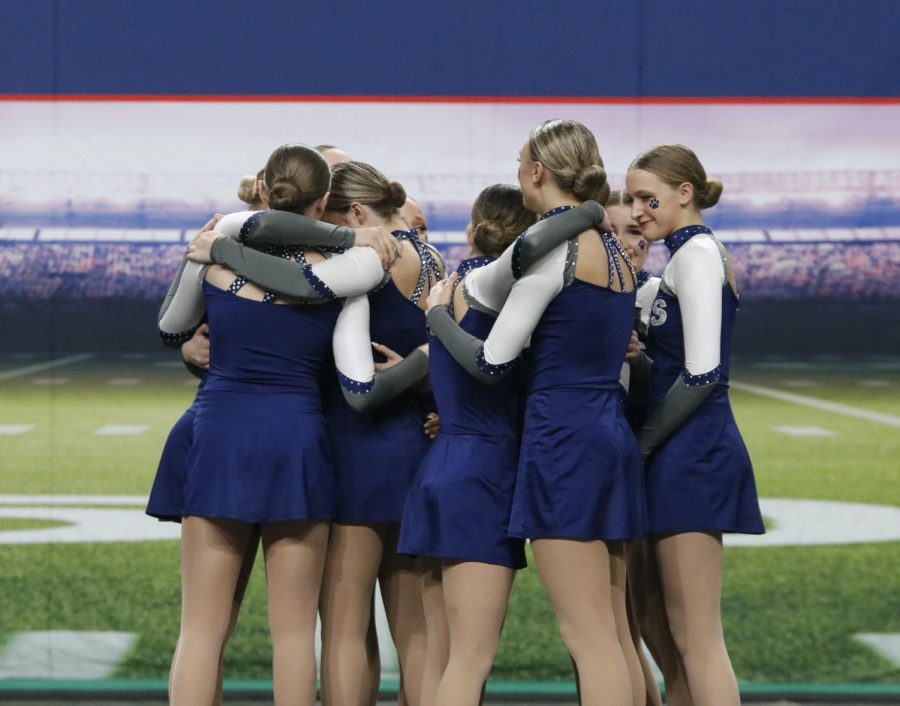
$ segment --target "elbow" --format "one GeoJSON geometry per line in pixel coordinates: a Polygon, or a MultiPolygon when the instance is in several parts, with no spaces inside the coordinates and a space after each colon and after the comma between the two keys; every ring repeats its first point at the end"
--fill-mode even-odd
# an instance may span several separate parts
{"type": "Polygon", "coordinates": [[[721,365],[718,365],[710,371],[700,374],[692,374],[686,369],[682,370],[681,378],[685,385],[692,388],[703,387],[715,384],[721,379],[721,365]]]}
{"type": "Polygon", "coordinates": [[[374,389],[374,378],[367,382],[361,382],[350,378],[338,371],[338,377],[344,399],[351,408],[358,413],[365,413],[371,411],[377,406],[375,397],[372,393],[374,389]]]}

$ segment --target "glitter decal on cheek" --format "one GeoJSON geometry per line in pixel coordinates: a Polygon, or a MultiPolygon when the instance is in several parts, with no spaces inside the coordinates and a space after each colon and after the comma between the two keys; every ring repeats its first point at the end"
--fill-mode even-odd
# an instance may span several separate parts
{"type": "Polygon", "coordinates": [[[660,204],[658,199],[654,197],[650,199],[649,204],[650,208],[654,210],[658,208],[660,204]]]}

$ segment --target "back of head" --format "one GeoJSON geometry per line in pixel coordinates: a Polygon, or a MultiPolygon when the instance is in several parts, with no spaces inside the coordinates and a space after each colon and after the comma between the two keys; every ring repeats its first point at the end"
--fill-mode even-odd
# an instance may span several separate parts
{"type": "Polygon", "coordinates": [[[367,163],[351,161],[335,165],[332,171],[331,195],[327,206],[328,210],[343,212],[347,211],[353,202],[368,206],[382,217],[388,219],[396,215],[407,199],[405,189],[399,183],[389,180],[379,171],[367,163]]]}
{"type": "Polygon", "coordinates": [[[694,191],[693,202],[699,210],[717,205],[723,190],[722,182],[714,178],[708,178],[704,168],[694,152],[686,146],[678,144],[667,144],[658,146],[644,152],[633,161],[628,169],[640,169],[655,175],[666,184],[674,188],[684,183],[691,183],[694,191]]]}
{"type": "Polygon", "coordinates": [[[260,209],[264,206],[259,193],[258,182],[264,179],[265,169],[261,169],[256,175],[247,175],[241,178],[237,194],[239,199],[248,205],[251,209],[256,210],[260,209]]]}
{"type": "Polygon", "coordinates": [[[328,192],[330,184],[330,171],[327,163],[320,153],[314,148],[299,144],[286,144],[276,149],[269,158],[264,171],[264,181],[270,208],[303,214],[314,203],[328,192]]]}
{"type": "Polygon", "coordinates": [[[609,194],[606,172],[593,134],[582,124],[576,121],[556,119],[546,121],[532,130],[528,142],[530,157],[550,171],[558,187],[565,192],[572,194],[581,201],[592,199],[604,204],[609,194]]]}
{"type": "Polygon", "coordinates": [[[486,255],[497,257],[513,242],[518,235],[528,229],[536,220],[536,215],[524,206],[521,189],[505,184],[495,184],[484,189],[478,196],[473,206],[471,216],[474,244],[477,249],[486,255]]]}
{"type": "Polygon", "coordinates": [[[632,206],[633,201],[623,190],[614,190],[610,192],[605,204],[606,207],[621,206],[632,206]]]}

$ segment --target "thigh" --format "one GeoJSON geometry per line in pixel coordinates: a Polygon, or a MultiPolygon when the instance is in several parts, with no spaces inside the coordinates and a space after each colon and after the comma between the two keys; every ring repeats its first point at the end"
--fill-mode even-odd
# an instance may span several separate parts
{"type": "Polygon", "coordinates": [[[713,533],[689,532],[655,537],[653,543],[661,580],[666,609],[672,629],[682,634],[687,630],[695,627],[703,630],[721,625],[720,606],[723,565],[723,552],[721,535],[713,533]]]}
{"type": "Polygon", "coordinates": [[[365,621],[360,627],[364,631],[368,629],[368,620],[373,592],[384,550],[385,529],[380,526],[332,524],[327,552],[322,593],[320,599],[320,604],[323,615],[323,629],[329,631],[330,617],[340,618],[342,625],[351,620],[354,624],[365,621]]]}
{"type": "Polygon", "coordinates": [[[493,644],[498,640],[515,574],[514,570],[504,566],[475,562],[447,563],[443,569],[443,590],[451,639],[455,643],[459,641],[493,644]]]}
{"type": "Polygon", "coordinates": [[[270,607],[277,606],[291,609],[281,616],[286,620],[305,615],[315,614],[322,577],[328,540],[328,523],[319,521],[285,521],[264,524],[261,529],[270,607]]]}

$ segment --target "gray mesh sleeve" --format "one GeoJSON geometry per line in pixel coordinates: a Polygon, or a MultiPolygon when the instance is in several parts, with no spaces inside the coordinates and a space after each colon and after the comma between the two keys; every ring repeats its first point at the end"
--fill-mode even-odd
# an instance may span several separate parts
{"type": "Polygon", "coordinates": [[[403,392],[412,387],[428,375],[428,357],[423,351],[416,349],[399,363],[384,371],[375,371],[371,388],[368,392],[356,393],[349,390],[342,384],[342,393],[349,406],[358,412],[364,413],[373,411],[394,399],[403,392]]]}
{"type": "Polygon", "coordinates": [[[638,433],[638,442],[642,456],[646,460],[659,445],[694,413],[714,389],[716,382],[712,382],[702,385],[688,386],[680,375],[662,401],[638,433]]]}
{"type": "Polygon", "coordinates": [[[353,247],[355,240],[355,231],[348,227],[331,224],[290,212],[272,210],[264,213],[255,220],[251,219],[242,229],[240,238],[243,242],[253,245],[268,244],[339,247],[346,248],[353,247]]]}

